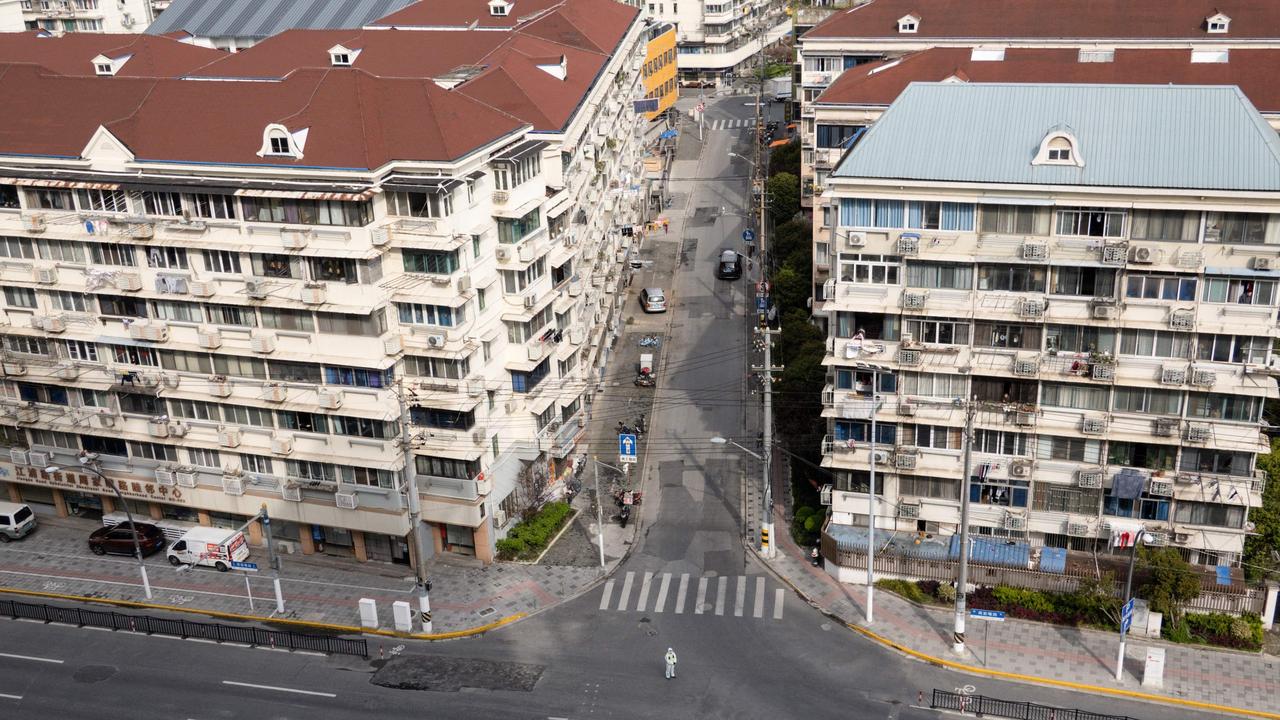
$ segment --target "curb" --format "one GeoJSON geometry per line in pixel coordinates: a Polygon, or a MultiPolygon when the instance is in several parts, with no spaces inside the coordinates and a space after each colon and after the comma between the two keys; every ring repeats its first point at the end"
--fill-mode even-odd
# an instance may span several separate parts
{"type": "Polygon", "coordinates": [[[1133,690],[1100,686],[982,668],[926,654],[847,621],[819,605],[769,562],[753,549],[758,559],[776,577],[789,587],[799,597],[822,614],[864,637],[885,647],[926,663],[940,667],[976,675],[1056,687],[1102,695],[1132,699],[1243,716],[1280,720],[1280,713],[1249,709],[1160,695],[1133,690]]]}
{"type": "Polygon", "coordinates": [[[0,588],[0,594],[5,594],[61,600],[82,603],[96,603],[128,608],[157,610],[232,620],[282,625],[358,635],[370,635],[432,641],[453,639],[478,635],[517,621],[525,617],[526,613],[520,612],[486,624],[463,630],[429,634],[415,633],[405,633],[377,628],[367,628],[292,619],[257,616],[194,608],[183,608],[142,602],[22,590],[10,588],[0,588]]]}

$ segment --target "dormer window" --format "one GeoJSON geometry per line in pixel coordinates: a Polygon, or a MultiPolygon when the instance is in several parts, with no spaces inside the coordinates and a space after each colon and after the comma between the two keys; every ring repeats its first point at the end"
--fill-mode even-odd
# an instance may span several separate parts
{"type": "Polygon", "coordinates": [[[278,155],[292,155],[289,139],[285,134],[272,134],[269,138],[269,154],[278,155]]]}
{"type": "Polygon", "coordinates": [[[908,14],[898,19],[898,33],[916,33],[920,22],[920,17],[913,14],[908,14]]]}
{"type": "Polygon", "coordinates": [[[1042,140],[1039,151],[1033,161],[1033,165],[1064,165],[1082,167],[1083,163],[1079,151],[1077,140],[1072,132],[1064,127],[1058,127],[1050,130],[1042,140]]]}
{"type": "Polygon", "coordinates": [[[303,157],[302,153],[309,129],[305,128],[293,133],[281,124],[270,124],[264,130],[262,145],[257,154],[264,157],[288,157],[299,159],[303,157]]]}
{"type": "Polygon", "coordinates": [[[504,0],[490,0],[488,5],[491,16],[500,17],[504,17],[509,15],[513,4],[504,0]]]}
{"type": "Polygon", "coordinates": [[[332,64],[336,66],[349,66],[351,63],[350,55],[345,53],[333,53],[331,56],[332,64]]]}
{"type": "Polygon", "coordinates": [[[1229,26],[1231,18],[1220,12],[1206,18],[1206,29],[1208,33],[1215,34],[1224,34],[1229,32],[1229,26]]]}
{"type": "Polygon", "coordinates": [[[350,49],[340,44],[332,47],[328,50],[331,60],[331,65],[337,67],[351,67],[360,52],[360,49],[350,49]]]}
{"type": "Polygon", "coordinates": [[[114,69],[111,63],[95,63],[95,70],[97,75],[114,75],[114,69]]]}
{"type": "Polygon", "coordinates": [[[115,76],[123,66],[131,58],[131,54],[113,58],[102,55],[98,55],[91,60],[92,65],[96,75],[103,76],[115,76]]]}

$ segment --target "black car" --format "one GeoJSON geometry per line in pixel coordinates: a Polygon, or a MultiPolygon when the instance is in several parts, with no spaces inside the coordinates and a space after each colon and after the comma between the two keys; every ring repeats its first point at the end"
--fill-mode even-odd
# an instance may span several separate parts
{"type": "Polygon", "coordinates": [[[716,274],[719,279],[731,280],[741,278],[742,274],[742,255],[734,250],[726,249],[720,255],[717,266],[716,274]]]}
{"type": "Polygon", "coordinates": [[[166,541],[163,531],[153,524],[137,523],[132,526],[127,521],[116,525],[99,528],[92,533],[88,540],[89,548],[94,554],[101,555],[108,554],[133,555],[135,551],[133,538],[136,530],[138,546],[144,556],[152,553],[165,547],[166,541]]]}

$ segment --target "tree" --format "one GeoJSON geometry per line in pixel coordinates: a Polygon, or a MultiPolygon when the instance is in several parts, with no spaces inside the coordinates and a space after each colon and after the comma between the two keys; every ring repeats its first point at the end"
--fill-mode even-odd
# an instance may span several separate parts
{"type": "Polygon", "coordinates": [[[802,265],[788,262],[799,250],[811,255],[813,242],[811,224],[803,218],[794,218],[776,226],[769,238],[769,248],[772,255],[788,264],[798,271],[807,274],[811,272],[810,261],[805,261],[802,265]]]}
{"type": "Polygon", "coordinates": [[[1162,613],[1172,626],[1177,623],[1182,605],[1199,595],[1201,585],[1198,577],[1176,549],[1170,547],[1156,548],[1143,547],[1140,554],[1144,574],[1146,578],[1139,591],[1149,602],[1151,610],[1162,613]]]}
{"type": "Polygon", "coordinates": [[[771,216],[775,224],[785,223],[793,218],[799,212],[800,202],[800,188],[798,176],[789,173],[783,172],[769,178],[767,182],[767,191],[769,195],[769,208],[771,216]]]}
{"type": "Polygon", "coordinates": [[[1255,524],[1255,533],[1246,538],[1244,549],[1244,566],[1246,577],[1250,582],[1258,582],[1269,573],[1274,577],[1280,569],[1275,553],[1280,547],[1280,438],[1273,438],[1271,442],[1271,453],[1257,457],[1257,468],[1266,472],[1268,477],[1262,499],[1262,506],[1249,511],[1249,520],[1255,524]]]}
{"type": "Polygon", "coordinates": [[[801,163],[801,149],[798,136],[786,145],[773,150],[770,155],[769,162],[769,175],[773,176],[785,172],[799,176],[801,163]]]}
{"type": "Polygon", "coordinates": [[[772,285],[772,295],[782,312],[794,309],[807,309],[807,301],[811,294],[808,267],[801,271],[790,266],[785,266],[773,274],[772,285]]]}

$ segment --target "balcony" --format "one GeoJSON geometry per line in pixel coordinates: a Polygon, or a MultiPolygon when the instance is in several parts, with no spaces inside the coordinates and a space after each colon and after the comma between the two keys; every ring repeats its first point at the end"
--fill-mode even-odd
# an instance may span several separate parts
{"type": "Polygon", "coordinates": [[[477,500],[480,496],[477,480],[451,478],[436,476],[419,476],[420,486],[423,480],[427,483],[421,492],[426,495],[471,501],[477,500]]]}

